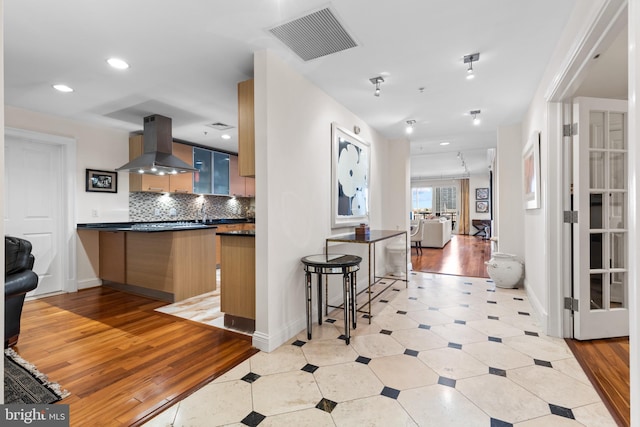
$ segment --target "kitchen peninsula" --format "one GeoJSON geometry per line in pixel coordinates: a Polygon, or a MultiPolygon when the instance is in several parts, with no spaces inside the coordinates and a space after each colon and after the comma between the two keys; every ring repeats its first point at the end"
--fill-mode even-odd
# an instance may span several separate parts
{"type": "Polygon", "coordinates": [[[111,223],[77,224],[78,230],[94,230],[99,232],[99,275],[104,285],[169,302],[175,302],[216,289],[215,240],[216,228],[206,224],[189,222],[176,223],[111,223]]]}

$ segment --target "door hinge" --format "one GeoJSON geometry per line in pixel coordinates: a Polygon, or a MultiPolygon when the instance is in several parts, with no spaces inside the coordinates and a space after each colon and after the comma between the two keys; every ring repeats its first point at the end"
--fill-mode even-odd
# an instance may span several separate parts
{"type": "Polygon", "coordinates": [[[573,126],[572,124],[567,124],[563,125],[563,135],[564,137],[568,137],[577,135],[578,131],[578,124],[574,122],[573,126]]]}
{"type": "Polygon", "coordinates": [[[566,223],[578,223],[578,211],[564,211],[563,214],[563,222],[566,223]]]}
{"type": "Polygon", "coordinates": [[[564,307],[566,310],[570,310],[574,312],[578,312],[579,310],[579,300],[575,299],[571,297],[565,297],[564,300],[564,307]]]}

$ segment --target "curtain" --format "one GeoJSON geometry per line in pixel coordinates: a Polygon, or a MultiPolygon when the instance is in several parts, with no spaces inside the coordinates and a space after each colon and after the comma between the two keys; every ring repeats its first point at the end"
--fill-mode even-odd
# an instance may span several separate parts
{"type": "Polygon", "coordinates": [[[460,179],[460,213],[458,229],[458,233],[468,235],[470,231],[469,208],[469,179],[460,179]]]}

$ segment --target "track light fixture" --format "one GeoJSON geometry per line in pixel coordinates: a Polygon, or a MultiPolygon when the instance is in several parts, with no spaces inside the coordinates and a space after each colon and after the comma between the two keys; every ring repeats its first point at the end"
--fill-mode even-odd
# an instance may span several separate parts
{"type": "Polygon", "coordinates": [[[371,83],[375,85],[375,87],[374,96],[379,97],[380,95],[380,84],[384,82],[384,79],[380,76],[376,76],[378,77],[370,78],[371,83]]]}
{"type": "Polygon", "coordinates": [[[409,134],[413,133],[415,122],[416,124],[416,120],[408,120],[407,119],[406,124],[407,122],[406,133],[409,134]]]}
{"type": "Polygon", "coordinates": [[[473,124],[475,125],[479,125],[481,121],[480,120],[477,116],[481,113],[481,110],[473,110],[468,113],[472,116],[473,116],[473,124]]]}
{"type": "Polygon", "coordinates": [[[475,53],[473,54],[467,55],[463,57],[463,61],[465,64],[469,64],[467,70],[467,79],[473,79],[474,77],[473,62],[479,60],[479,53],[475,53]]]}

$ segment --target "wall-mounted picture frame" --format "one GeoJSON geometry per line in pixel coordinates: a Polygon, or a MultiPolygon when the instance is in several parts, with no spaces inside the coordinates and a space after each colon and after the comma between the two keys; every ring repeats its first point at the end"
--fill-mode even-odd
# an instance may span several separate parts
{"type": "Polygon", "coordinates": [[[487,201],[476,201],[476,213],[488,213],[489,211],[489,202],[487,201]]]}
{"type": "Polygon", "coordinates": [[[540,178],[540,132],[534,131],[530,137],[523,151],[524,208],[527,209],[536,209],[540,208],[541,193],[540,178]]]}
{"type": "Polygon", "coordinates": [[[369,223],[370,143],[334,122],[331,126],[332,142],[332,182],[332,204],[332,228],[337,228],[369,223]]]}
{"type": "Polygon", "coordinates": [[[489,200],[489,188],[476,188],[476,200],[489,200]]]}
{"type": "Polygon", "coordinates": [[[86,192],[117,193],[117,171],[107,171],[91,169],[86,169],[86,192]]]}

